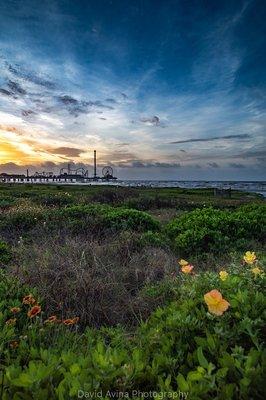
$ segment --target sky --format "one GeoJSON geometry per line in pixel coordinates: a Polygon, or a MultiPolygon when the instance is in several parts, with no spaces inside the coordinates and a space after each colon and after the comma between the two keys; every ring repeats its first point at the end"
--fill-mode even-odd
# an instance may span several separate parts
{"type": "Polygon", "coordinates": [[[56,172],[71,162],[72,168],[83,166],[92,173],[93,149],[97,150],[99,174],[103,165],[111,165],[120,179],[219,180],[265,180],[266,154],[265,144],[266,74],[266,7],[264,1],[256,0],[96,0],[0,0],[0,172],[24,173],[27,168],[32,172],[45,170],[56,172]]]}

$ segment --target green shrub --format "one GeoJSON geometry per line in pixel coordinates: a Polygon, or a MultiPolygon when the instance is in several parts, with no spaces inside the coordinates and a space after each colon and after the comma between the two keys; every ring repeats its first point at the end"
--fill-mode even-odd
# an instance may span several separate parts
{"type": "Polygon", "coordinates": [[[0,266],[8,264],[12,257],[11,251],[9,247],[5,242],[1,241],[0,242],[0,266]]]}
{"type": "Polygon", "coordinates": [[[79,205],[65,208],[49,214],[47,214],[53,225],[53,220],[59,220],[60,223],[69,227],[76,233],[82,232],[84,233],[88,232],[98,234],[108,233],[110,231],[119,231],[123,230],[144,231],[149,230],[153,231],[159,229],[160,225],[156,220],[152,218],[149,214],[135,210],[122,208],[115,208],[105,205],[79,205]]]}
{"type": "Polygon", "coordinates": [[[127,209],[117,208],[107,212],[103,219],[104,225],[111,228],[116,230],[120,229],[140,231],[145,231],[149,230],[152,231],[159,230],[160,226],[159,222],[154,219],[147,213],[131,209],[127,209]]]}
{"type": "Polygon", "coordinates": [[[62,208],[46,209],[26,208],[14,210],[0,215],[0,233],[17,237],[21,235],[29,235],[33,229],[46,227],[46,231],[53,232],[59,229],[65,229],[75,234],[81,233],[85,234],[102,235],[106,235],[112,232],[127,230],[141,232],[149,230],[154,231],[160,229],[160,224],[147,213],[135,210],[122,208],[116,208],[105,205],[79,205],[62,208]]]}
{"type": "Polygon", "coordinates": [[[18,236],[29,231],[29,230],[34,228],[37,225],[45,221],[45,214],[41,210],[29,208],[25,208],[23,209],[12,210],[5,213],[0,214],[0,231],[4,233],[10,233],[14,232],[18,236]]]}
{"type": "Polygon", "coordinates": [[[5,197],[0,199],[0,210],[4,210],[9,208],[13,206],[15,203],[15,199],[14,199],[10,197],[5,197]]]}
{"type": "Polygon", "coordinates": [[[160,232],[147,231],[142,234],[139,239],[139,242],[141,246],[149,246],[160,247],[162,248],[170,246],[171,243],[170,242],[168,237],[164,235],[160,232]]]}
{"type": "Polygon", "coordinates": [[[246,247],[249,240],[254,240],[263,241],[266,235],[266,205],[255,205],[245,206],[235,211],[219,210],[211,208],[201,209],[197,209],[191,212],[187,212],[175,219],[166,226],[166,233],[170,238],[176,250],[185,255],[193,253],[212,252],[217,253],[226,251],[231,248],[243,250],[246,247]]]}

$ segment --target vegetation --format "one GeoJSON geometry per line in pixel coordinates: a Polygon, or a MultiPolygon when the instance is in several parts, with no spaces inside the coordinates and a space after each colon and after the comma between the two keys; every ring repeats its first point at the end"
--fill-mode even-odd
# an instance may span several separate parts
{"type": "Polygon", "coordinates": [[[246,248],[249,240],[255,240],[262,241],[266,236],[266,209],[265,205],[249,205],[241,207],[235,211],[223,210],[216,210],[212,208],[200,209],[186,213],[170,222],[166,229],[167,234],[174,242],[176,249],[186,255],[193,253],[211,252],[218,253],[234,249],[241,249],[246,248]]]}
{"type": "Polygon", "coordinates": [[[233,192],[231,199],[214,197],[212,190],[93,187],[71,186],[0,185],[0,399],[50,399],[93,398],[100,394],[103,398],[186,398],[194,400],[264,399],[265,355],[263,337],[265,322],[265,201],[258,196],[233,192]]]}
{"type": "Polygon", "coordinates": [[[9,247],[5,242],[1,241],[0,242],[0,267],[1,265],[3,266],[7,264],[8,264],[12,257],[11,252],[9,247]]]}
{"type": "MultiPolygon", "coordinates": [[[[45,312],[45,306],[35,294],[29,297],[30,290],[14,279],[9,278],[2,274],[0,287],[1,305],[2,398],[34,398],[38,399],[57,398],[61,399],[76,398],[79,392],[92,392],[96,389],[100,389],[104,396],[118,396],[119,392],[132,394],[138,392],[172,393],[184,392],[192,399],[263,399],[264,376],[263,329],[265,325],[265,298],[263,294],[265,287],[265,277],[261,267],[246,265],[231,265],[225,280],[212,271],[197,275],[189,274],[173,278],[171,282],[173,297],[168,305],[158,309],[129,336],[122,328],[87,329],[82,333],[76,331],[78,320],[75,315],[67,319],[61,314],[50,315],[45,312]],[[212,293],[217,294],[215,306],[208,298],[212,293]]],[[[149,289],[150,296],[156,295],[156,291],[149,289]]]]}

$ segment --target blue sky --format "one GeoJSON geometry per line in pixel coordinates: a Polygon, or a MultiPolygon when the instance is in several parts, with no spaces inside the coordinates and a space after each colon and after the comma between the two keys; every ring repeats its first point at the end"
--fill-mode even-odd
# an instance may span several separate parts
{"type": "Polygon", "coordinates": [[[264,1],[217,1],[137,0],[59,1],[53,0],[33,1],[0,0],[0,171],[18,171],[42,169],[56,170],[70,161],[78,165],[92,165],[93,148],[98,150],[99,166],[112,164],[119,178],[160,179],[265,179],[265,117],[266,71],[265,67],[266,9],[264,1]]]}

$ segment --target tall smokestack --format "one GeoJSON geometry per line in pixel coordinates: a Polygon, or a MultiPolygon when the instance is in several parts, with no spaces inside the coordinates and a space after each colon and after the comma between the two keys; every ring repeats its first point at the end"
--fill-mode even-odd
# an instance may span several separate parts
{"type": "Polygon", "coordinates": [[[96,157],[96,150],[94,150],[94,178],[98,177],[97,176],[97,172],[96,157]]]}

